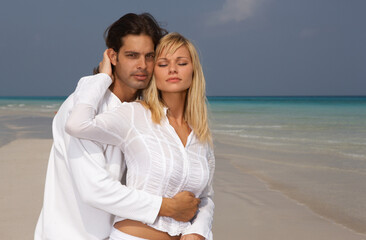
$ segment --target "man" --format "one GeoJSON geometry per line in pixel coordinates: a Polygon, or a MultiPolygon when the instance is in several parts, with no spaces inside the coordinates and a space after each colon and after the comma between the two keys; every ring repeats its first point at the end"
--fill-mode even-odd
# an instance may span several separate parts
{"type": "MultiPolygon", "coordinates": [[[[35,233],[35,239],[79,239],[84,240],[104,239],[108,238],[113,222],[113,215],[122,216],[130,219],[148,223],[153,223],[158,215],[170,217],[180,221],[189,221],[196,213],[199,202],[190,192],[181,192],[171,199],[164,198],[136,190],[129,189],[119,182],[125,167],[122,154],[118,148],[89,141],[73,138],[64,131],[67,118],[72,108],[78,100],[77,91],[74,91],[61,106],[53,121],[53,135],[54,141],[51,151],[47,172],[44,196],[44,203],[35,233]]],[[[153,17],[148,14],[127,14],[111,25],[107,30],[106,43],[108,48],[106,52],[111,60],[113,72],[114,83],[99,105],[97,112],[103,112],[113,108],[125,101],[134,101],[138,96],[139,90],[146,87],[151,78],[154,64],[154,49],[164,31],[160,28],[153,17]]],[[[88,84],[88,81],[82,81],[78,84],[88,84]]]]}

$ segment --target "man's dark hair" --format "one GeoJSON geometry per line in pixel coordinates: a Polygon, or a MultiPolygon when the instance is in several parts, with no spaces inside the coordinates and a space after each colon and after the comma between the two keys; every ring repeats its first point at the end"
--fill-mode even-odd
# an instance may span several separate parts
{"type": "MultiPolygon", "coordinates": [[[[148,13],[136,14],[132,13],[128,13],[109,26],[104,33],[104,37],[106,44],[107,48],[112,48],[117,53],[123,45],[122,38],[130,34],[135,35],[139,35],[144,34],[151,37],[155,48],[161,39],[167,32],[165,29],[161,28],[157,22],[152,15],[148,13]]],[[[99,68],[94,68],[93,74],[99,73],[99,68]]]]}

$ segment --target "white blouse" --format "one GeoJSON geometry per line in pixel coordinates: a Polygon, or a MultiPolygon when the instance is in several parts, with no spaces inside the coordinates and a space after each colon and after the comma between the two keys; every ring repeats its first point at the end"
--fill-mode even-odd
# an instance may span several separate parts
{"type": "MultiPolygon", "coordinates": [[[[212,181],[215,163],[213,151],[209,144],[200,142],[192,131],[188,137],[185,147],[174,129],[169,123],[167,117],[163,118],[160,125],[153,123],[150,111],[137,102],[125,103],[110,111],[95,116],[97,105],[112,81],[107,74],[100,74],[100,79],[91,79],[92,84],[79,84],[77,95],[79,104],[75,106],[66,125],[66,131],[72,136],[89,139],[118,146],[124,152],[127,169],[126,183],[127,187],[145,191],[163,197],[170,198],[182,191],[190,191],[202,200],[195,218],[190,222],[180,222],[168,217],[159,216],[153,224],[146,224],[152,227],[173,236],[181,234],[197,233],[208,239],[213,239],[211,230],[214,210],[212,181]]],[[[125,218],[119,218],[115,221],[120,221],[125,218]]]]}

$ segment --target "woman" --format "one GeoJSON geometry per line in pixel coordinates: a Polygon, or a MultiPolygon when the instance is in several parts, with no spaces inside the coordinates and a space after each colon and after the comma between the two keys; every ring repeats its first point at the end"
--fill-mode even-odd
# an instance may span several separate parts
{"type": "Polygon", "coordinates": [[[128,168],[126,182],[127,187],[141,190],[164,197],[172,197],[177,193],[183,191],[190,191],[201,199],[199,209],[194,219],[189,222],[180,222],[168,217],[158,217],[153,224],[149,224],[121,218],[116,219],[111,235],[111,239],[186,239],[212,239],[211,229],[214,205],[212,199],[213,192],[212,183],[214,168],[214,158],[211,141],[211,135],[208,129],[205,90],[205,82],[197,52],[192,43],[177,33],[171,33],[162,38],[156,50],[154,76],[147,89],[143,91],[144,101],[125,103],[112,111],[95,116],[95,105],[113,81],[108,77],[96,82],[94,88],[99,88],[100,96],[91,93],[87,90],[79,90],[79,95],[83,103],[76,105],[66,125],[67,132],[76,137],[89,139],[119,146],[125,154],[125,160],[128,168]]]}

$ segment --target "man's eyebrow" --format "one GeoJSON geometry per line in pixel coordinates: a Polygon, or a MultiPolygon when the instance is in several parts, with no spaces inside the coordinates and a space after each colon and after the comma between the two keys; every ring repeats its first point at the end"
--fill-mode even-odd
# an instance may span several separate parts
{"type": "Polygon", "coordinates": [[[139,52],[133,51],[126,51],[123,53],[128,54],[141,54],[139,52]]]}
{"type": "MultiPolygon", "coordinates": [[[[132,51],[131,51],[128,50],[123,53],[127,54],[142,54],[140,52],[132,51]]],[[[152,52],[149,52],[145,54],[147,55],[155,54],[155,53],[153,50],[152,52]]]]}

